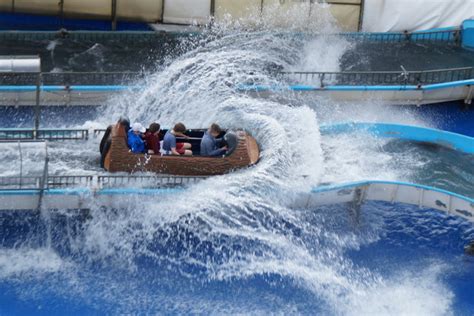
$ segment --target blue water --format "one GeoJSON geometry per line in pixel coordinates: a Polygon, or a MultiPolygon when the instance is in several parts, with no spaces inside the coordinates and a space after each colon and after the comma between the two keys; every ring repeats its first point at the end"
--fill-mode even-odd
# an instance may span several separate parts
{"type": "MultiPolygon", "coordinates": [[[[47,225],[39,214],[2,214],[0,219],[2,235],[0,253],[0,311],[2,315],[34,314],[39,315],[89,314],[95,315],[124,313],[139,314],[169,313],[174,314],[244,313],[325,314],[369,314],[371,309],[352,305],[351,301],[360,298],[374,304],[377,314],[390,313],[392,303],[404,304],[397,292],[401,290],[414,297],[405,304],[433,304],[448,297],[446,308],[457,315],[470,315],[474,309],[474,258],[463,255],[463,247],[474,238],[474,225],[454,217],[409,206],[370,202],[363,206],[357,218],[345,205],[335,205],[311,210],[293,210],[294,214],[304,225],[297,227],[286,221],[270,223],[277,230],[283,230],[288,239],[295,240],[316,258],[319,254],[337,254],[336,258],[325,257],[320,260],[321,266],[311,266],[314,271],[326,269],[331,260],[342,265],[340,276],[351,284],[341,292],[330,285],[312,288],[311,279],[285,273],[266,272],[220,278],[214,276],[213,270],[232,263],[230,254],[236,250],[244,255],[249,247],[255,247],[255,261],[261,259],[268,260],[266,251],[254,240],[231,240],[223,234],[212,241],[200,239],[197,227],[184,217],[159,229],[150,242],[137,236],[137,249],[146,244],[146,251],[130,258],[120,264],[112,259],[101,259],[88,252],[85,237],[88,219],[68,219],[64,216],[53,215],[51,221],[52,244],[46,247],[47,225]],[[5,263],[5,250],[14,249],[19,252],[26,248],[52,253],[67,264],[57,269],[41,268],[29,270],[17,269],[16,273],[7,273],[9,265],[18,264],[17,258],[5,263]],[[425,290],[430,302],[417,301],[425,290]],[[387,301],[388,307],[377,306],[377,301],[387,301]],[[346,304],[355,310],[344,310],[346,304]]],[[[38,258],[30,253],[20,258],[34,266],[38,258]]],[[[304,267],[305,263],[295,258],[289,262],[304,267]]],[[[119,221],[121,216],[110,215],[110,221],[119,221]]],[[[112,210],[95,210],[102,212],[115,212],[112,210]]]]}

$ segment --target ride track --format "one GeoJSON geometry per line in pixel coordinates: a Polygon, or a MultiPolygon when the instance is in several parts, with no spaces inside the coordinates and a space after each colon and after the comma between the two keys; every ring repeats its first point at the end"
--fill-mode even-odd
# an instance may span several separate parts
{"type": "MultiPolygon", "coordinates": [[[[47,177],[47,179],[18,179],[11,177],[0,178],[0,204],[4,210],[65,209],[86,209],[97,204],[120,208],[122,203],[116,196],[153,196],[167,194],[176,194],[186,190],[186,186],[202,181],[205,177],[136,176],[112,176],[97,175],[93,176],[65,176],[63,180],[61,176],[47,177]]],[[[403,203],[417,206],[421,209],[433,209],[463,218],[474,223],[474,199],[451,192],[428,186],[403,182],[387,181],[368,181],[316,186],[308,193],[300,195],[293,206],[306,208],[332,204],[350,203],[354,206],[360,206],[366,201],[381,201],[391,203],[403,203]]],[[[396,124],[372,123],[351,123],[328,124],[321,127],[321,134],[326,135],[343,134],[360,132],[383,138],[392,138],[433,144],[451,149],[467,155],[474,155],[474,138],[454,133],[428,128],[396,124]]],[[[55,140],[54,130],[48,130],[51,136],[55,140]]],[[[2,134],[11,137],[15,138],[15,134],[2,134]]]]}

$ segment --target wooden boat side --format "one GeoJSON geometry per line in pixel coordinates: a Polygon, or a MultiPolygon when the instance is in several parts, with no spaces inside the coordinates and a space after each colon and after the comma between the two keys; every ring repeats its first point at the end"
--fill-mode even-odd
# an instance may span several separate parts
{"type": "Polygon", "coordinates": [[[238,139],[238,144],[234,151],[228,156],[222,158],[193,156],[168,156],[135,154],[130,152],[126,142],[126,134],[123,127],[118,124],[112,129],[111,144],[110,149],[105,158],[104,167],[111,172],[142,172],[146,171],[167,174],[188,176],[217,175],[227,173],[233,170],[245,167],[254,164],[258,161],[259,154],[258,145],[254,138],[244,132],[239,132],[238,139]]]}

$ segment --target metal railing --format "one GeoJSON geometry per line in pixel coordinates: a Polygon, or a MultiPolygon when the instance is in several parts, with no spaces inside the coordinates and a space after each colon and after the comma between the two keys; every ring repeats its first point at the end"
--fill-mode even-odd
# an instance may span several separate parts
{"type": "Polygon", "coordinates": [[[56,140],[87,140],[89,136],[89,131],[86,129],[41,129],[37,130],[31,129],[0,129],[0,141],[11,141],[15,140],[20,141],[43,140],[53,141],[56,140]]]}
{"type": "Polygon", "coordinates": [[[25,140],[33,140],[35,135],[35,131],[32,129],[0,129],[0,140],[4,141],[7,140],[11,141],[16,140],[20,140],[18,141],[25,140]]]}
{"type": "Polygon", "coordinates": [[[35,41],[54,40],[62,38],[66,38],[70,40],[79,41],[111,41],[126,42],[129,44],[139,43],[141,44],[146,43],[155,44],[164,38],[168,40],[174,37],[178,37],[186,36],[190,34],[196,35],[196,32],[168,32],[142,31],[122,31],[118,32],[102,31],[61,31],[17,31],[13,32],[9,31],[0,31],[0,41],[12,40],[19,41],[35,41]]]}
{"type": "MultiPolygon", "coordinates": [[[[470,79],[474,78],[474,67],[443,69],[423,71],[367,71],[345,72],[307,72],[303,71],[289,72],[283,72],[276,74],[295,83],[306,82],[318,82],[325,86],[326,83],[336,85],[389,85],[412,84],[429,84],[470,79]]],[[[132,81],[144,76],[143,74],[118,72],[116,73],[43,73],[39,74],[35,73],[0,73],[0,86],[15,86],[36,85],[39,79],[42,86],[62,86],[66,87],[74,85],[126,85],[132,81]]]]}
{"type": "Polygon", "coordinates": [[[280,73],[281,78],[287,80],[291,83],[296,84],[316,84],[322,87],[329,85],[422,85],[439,83],[466,80],[474,78],[474,67],[446,69],[424,71],[407,71],[403,68],[401,71],[373,72],[284,72],[280,73]]]}
{"type": "Polygon", "coordinates": [[[9,176],[7,177],[0,177],[0,190],[16,190],[39,189],[41,185],[42,176],[23,176],[17,177],[9,176]]]}
{"type": "Polygon", "coordinates": [[[104,133],[105,133],[107,129],[103,128],[105,129],[100,128],[102,129],[94,129],[93,132],[94,137],[96,137],[100,136],[104,133]]]}
{"type": "Polygon", "coordinates": [[[170,176],[162,175],[156,176],[152,175],[148,176],[114,175],[105,175],[103,176],[98,176],[97,180],[99,188],[127,187],[133,186],[146,187],[170,187],[187,185],[195,183],[202,180],[206,178],[201,176],[170,176]]]}
{"type": "Polygon", "coordinates": [[[20,176],[10,176],[0,177],[0,191],[11,190],[39,190],[44,191],[48,189],[71,188],[96,188],[100,189],[115,188],[157,188],[180,187],[196,183],[208,177],[200,176],[181,176],[159,175],[66,175],[50,175],[48,176],[20,176]]]}
{"type": "Polygon", "coordinates": [[[444,44],[461,45],[461,30],[458,28],[451,28],[453,29],[412,32],[366,33],[362,32],[358,33],[342,33],[341,35],[347,38],[363,41],[380,42],[406,42],[429,43],[434,43],[443,42],[444,44]]]}
{"type": "Polygon", "coordinates": [[[51,72],[33,73],[29,72],[19,73],[5,72],[0,74],[0,85],[7,86],[19,86],[36,85],[39,81],[42,85],[59,86],[88,85],[124,85],[140,78],[143,78],[144,74],[135,72],[65,72],[57,73],[51,72]]]}
{"type": "Polygon", "coordinates": [[[94,177],[90,175],[79,175],[51,176],[51,175],[47,177],[47,188],[54,188],[75,187],[79,186],[84,187],[91,187],[94,182],[94,177]]]}

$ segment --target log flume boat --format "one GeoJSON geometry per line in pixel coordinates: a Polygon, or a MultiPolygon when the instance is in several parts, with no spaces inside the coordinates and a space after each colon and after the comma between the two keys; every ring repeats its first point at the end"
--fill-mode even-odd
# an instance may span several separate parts
{"type": "MultiPolygon", "coordinates": [[[[200,141],[206,129],[192,130],[188,130],[185,134],[190,137],[184,141],[192,144],[193,156],[181,156],[136,154],[131,152],[127,144],[127,124],[119,123],[109,126],[100,144],[101,158],[101,165],[106,170],[110,172],[126,172],[130,173],[139,172],[152,172],[160,174],[183,176],[203,176],[220,175],[256,164],[258,162],[260,153],[258,145],[255,139],[245,131],[224,131],[221,135],[227,143],[228,151],[226,155],[219,157],[205,157],[199,155],[200,147],[200,141]]],[[[165,133],[166,129],[161,132],[165,133]]]]}

